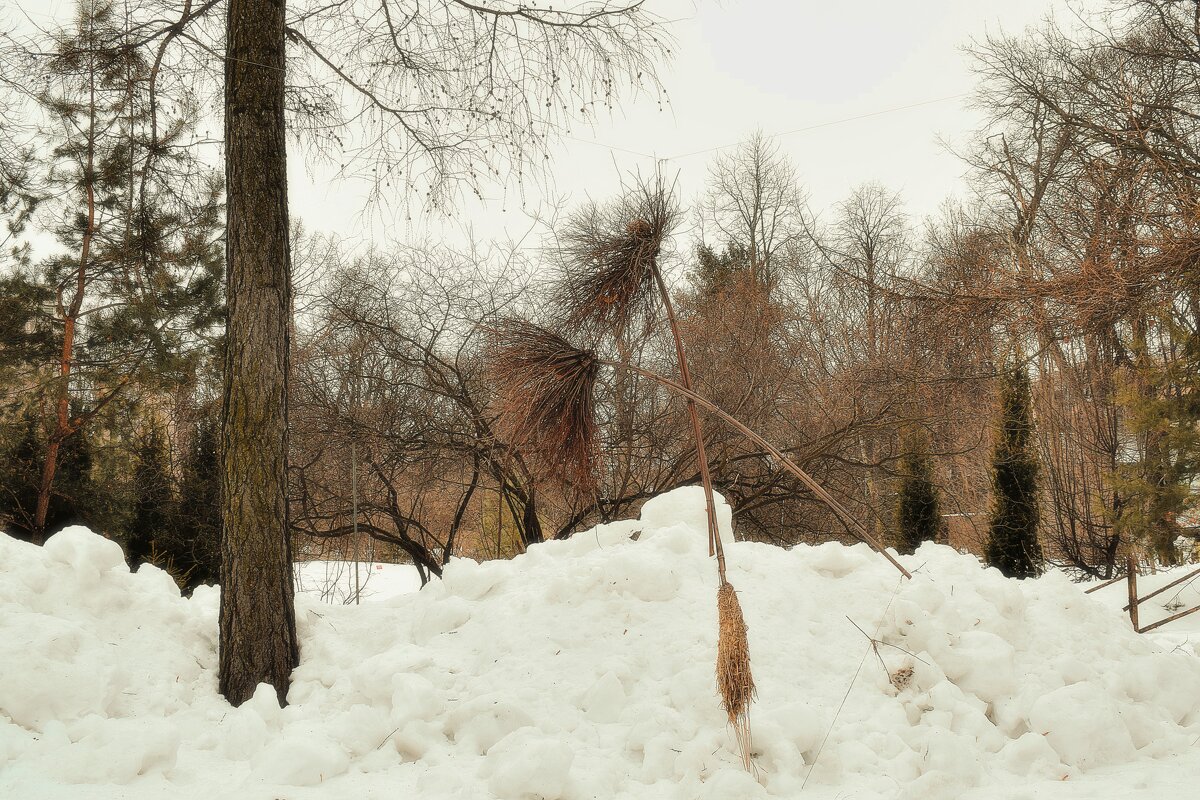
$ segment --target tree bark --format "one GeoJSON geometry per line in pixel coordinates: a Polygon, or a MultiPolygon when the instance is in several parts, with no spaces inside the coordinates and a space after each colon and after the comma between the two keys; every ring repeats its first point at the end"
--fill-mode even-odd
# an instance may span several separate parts
{"type": "Polygon", "coordinates": [[[287,496],[287,416],[291,291],[284,118],[285,0],[229,0],[225,96],[225,142],[227,201],[227,333],[222,421],[222,504],[223,508],[219,690],[236,707],[251,696],[260,681],[274,686],[281,704],[285,702],[291,672],[298,662],[287,496]]]}

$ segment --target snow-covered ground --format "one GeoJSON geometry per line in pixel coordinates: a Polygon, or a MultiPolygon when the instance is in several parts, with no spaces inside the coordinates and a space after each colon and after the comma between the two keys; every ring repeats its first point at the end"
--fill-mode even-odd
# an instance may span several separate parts
{"type": "MultiPolygon", "coordinates": [[[[1195,575],[1139,604],[1139,625],[1144,628],[1154,623],[1200,604],[1200,575],[1195,575]]],[[[1200,655],[1200,612],[1195,612],[1145,634],[1167,649],[1177,648],[1200,655]]],[[[1138,577],[1137,590],[1139,597],[1146,597],[1199,569],[1200,565],[1192,563],[1138,577]]],[[[1093,591],[1090,596],[1125,615],[1123,609],[1128,602],[1128,586],[1123,580],[1093,591]]],[[[1131,624],[1126,615],[1126,625],[1131,624]]],[[[1195,700],[1200,706],[1200,697],[1195,700]]]]}
{"type": "Polygon", "coordinates": [[[238,710],[216,693],[216,590],[204,589],[183,600],[166,574],[147,566],[130,575],[116,545],[79,528],[60,533],[41,550],[0,536],[0,797],[24,800],[192,798],[254,800],[326,798],[565,798],[921,798],[1116,800],[1193,797],[1200,782],[1200,660],[1194,647],[1175,647],[1132,632],[1117,600],[1084,593],[1059,574],[1016,583],[947,548],[929,545],[904,560],[916,573],[910,582],[864,546],[823,545],[786,551],[747,542],[728,546],[730,579],[738,589],[748,624],[759,699],[752,711],[756,776],[744,772],[714,687],[716,569],[706,553],[702,493],[686,488],[648,502],[639,520],[607,524],[568,541],[542,544],[510,562],[452,561],[442,581],[358,606],[330,604],[304,592],[296,599],[303,655],[284,710],[265,689],[238,710]],[[888,676],[907,667],[914,673],[905,688],[895,689],[888,676]],[[852,621],[884,642],[877,656],[852,621]]]}
{"type": "MultiPolygon", "coordinates": [[[[1189,578],[1149,599],[1139,603],[1139,623],[1143,627],[1200,604],[1200,574],[1189,578]]],[[[1137,594],[1143,598],[1200,569],[1200,564],[1190,563],[1158,571],[1153,574],[1140,574],[1137,579],[1137,594]]],[[[1090,596],[1113,608],[1122,609],[1128,603],[1128,591],[1126,582],[1121,580],[1103,588],[1096,589],[1090,596]]],[[[1158,629],[1164,631],[1200,633],[1200,611],[1158,629]]],[[[1095,587],[1094,583],[1081,585],[1082,590],[1095,587]]]]}
{"type": "Polygon", "coordinates": [[[354,604],[356,594],[361,602],[377,602],[416,591],[421,587],[420,577],[415,567],[409,564],[394,564],[379,562],[353,562],[318,560],[295,563],[294,570],[297,591],[327,603],[340,604],[354,604]]]}

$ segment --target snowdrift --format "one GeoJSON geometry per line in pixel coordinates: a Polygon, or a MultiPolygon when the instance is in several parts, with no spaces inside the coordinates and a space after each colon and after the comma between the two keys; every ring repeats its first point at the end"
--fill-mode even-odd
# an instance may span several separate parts
{"type": "MultiPolygon", "coordinates": [[[[1138,576],[1137,586],[1139,597],[1148,598],[1139,604],[1139,621],[1142,628],[1200,604],[1200,576],[1189,577],[1198,567],[1194,562],[1138,576]],[[1184,581],[1171,587],[1178,580],[1184,581]]],[[[1200,612],[1195,612],[1149,633],[1160,645],[1191,651],[1200,657],[1200,612]]],[[[1112,608],[1122,609],[1128,601],[1128,588],[1124,579],[1099,588],[1100,581],[1096,580],[1081,588],[1096,588],[1092,597],[1112,608]]]]}
{"type": "Polygon", "coordinates": [[[303,595],[296,599],[303,657],[283,710],[266,687],[239,709],[229,707],[216,692],[217,592],[208,588],[182,599],[167,574],[148,566],[131,575],[117,545],[81,528],[66,529],[40,549],[0,536],[0,798],[204,798],[629,798],[886,797],[890,798],[1191,796],[1200,774],[1200,658],[1133,634],[1119,611],[1087,596],[1059,575],[1017,583],[948,548],[928,545],[904,561],[915,573],[909,582],[864,546],[830,544],[787,551],[747,542],[728,545],[729,570],[746,615],[759,698],[752,710],[756,777],[743,771],[714,687],[716,566],[707,558],[702,491],[691,487],[648,501],[639,519],[600,526],[569,541],[546,543],[509,562],[453,561],[442,580],[419,591],[360,606],[330,606],[303,595]],[[878,657],[850,619],[882,641],[878,657]]]}

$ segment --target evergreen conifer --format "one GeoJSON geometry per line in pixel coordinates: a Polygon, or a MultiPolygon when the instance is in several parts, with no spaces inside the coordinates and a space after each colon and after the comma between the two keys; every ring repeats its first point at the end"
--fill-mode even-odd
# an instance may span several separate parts
{"type": "Polygon", "coordinates": [[[1030,380],[1025,368],[1014,368],[1002,377],[1000,425],[993,453],[993,505],[985,556],[988,564],[999,569],[1007,577],[1021,578],[1034,577],[1041,573],[1043,557],[1038,537],[1039,512],[1037,496],[1038,462],[1034,451],[1030,380]]]}
{"type": "Polygon", "coordinates": [[[897,528],[896,545],[899,552],[907,554],[914,552],[924,541],[936,541],[941,525],[940,509],[927,443],[923,437],[913,435],[906,438],[900,465],[901,481],[897,509],[897,528]]]}

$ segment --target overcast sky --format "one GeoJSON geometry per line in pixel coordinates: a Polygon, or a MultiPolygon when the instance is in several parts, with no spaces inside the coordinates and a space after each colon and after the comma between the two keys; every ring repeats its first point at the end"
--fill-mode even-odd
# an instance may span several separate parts
{"type": "MultiPolygon", "coordinates": [[[[701,191],[714,148],[735,143],[758,129],[771,134],[810,128],[778,137],[819,213],[864,182],[877,181],[902,192],[908,210],[916,217],[933,212],[946,196],[964,193],[961,164],[940,141],[963,142],[979,122],[964,105],[974,82],[963,45],[992,31],[1016,32],[1040,22],[1048,13],[1070,14],[1062,0],[860,0],[842,3],[825,0],[649,0],[648,6],[667,19],[677,43],[675,59],[660,71],[670,102],[661,112],[653,98],[630,102],[592,128],[580,123],[555,151],[550,196],[573,204],[589,198],[603,199],[618,191],[622,174],[653,171],[656,156],[679,185],[686,201],[701,191]]],[[[384,209],[362,217],[358,188],[307,176],[297,160],[291,182],[295,208],[311,228],[330,229],[344,235],[402,239],[426,234],[459,238],[454,226],[470,223],[477,239],[520,238],[545,207],[544,198],[534,189],[523,197],[494,186],[485,207],[473,199],[459,204],[459,223],[413,223],[384,209]]]]}
{"type": "MultiPolygon", "coordinates": [[[[551,185],[518,190],[485,186],[486,204],[470,197],[459,204],[454,222],[407,215],[403,200],[364,211],[363,187],[310,169],[298,152],[290,157],[293,212],[311,229],[327,231],[352,240],[381,242],[426,237],[465,241],[468,226],[477,240],[517,240],[536,241],[549,201],[570,205],[614,195],[629,172],[652,173],[658,158],[669,178],[676,179],[685,203],[699,193],[717,148],[733,145],[758,129],[777,138],[782,149],[792,160],[818,214],[862,183],[874,180],[901,192],[907,208],[916,218],[933,212],[947,196],[964,194],[961,163],[942,143],[964,143],[979,121],[964,105],[974,83],[963,45],[990,32],[1017,32],[1051,14],[1070,15],[1065,0],[855,0],[647,0],[647,7],[669,21],[676,56],[659,71],[669,101],[661,109],[655,97],[627,100],[612,116],[579,125],[553,150],[551,185]]],[[[10,0],[44,25],[51,16],[68,23],[72,0],[10,0]]]]}

